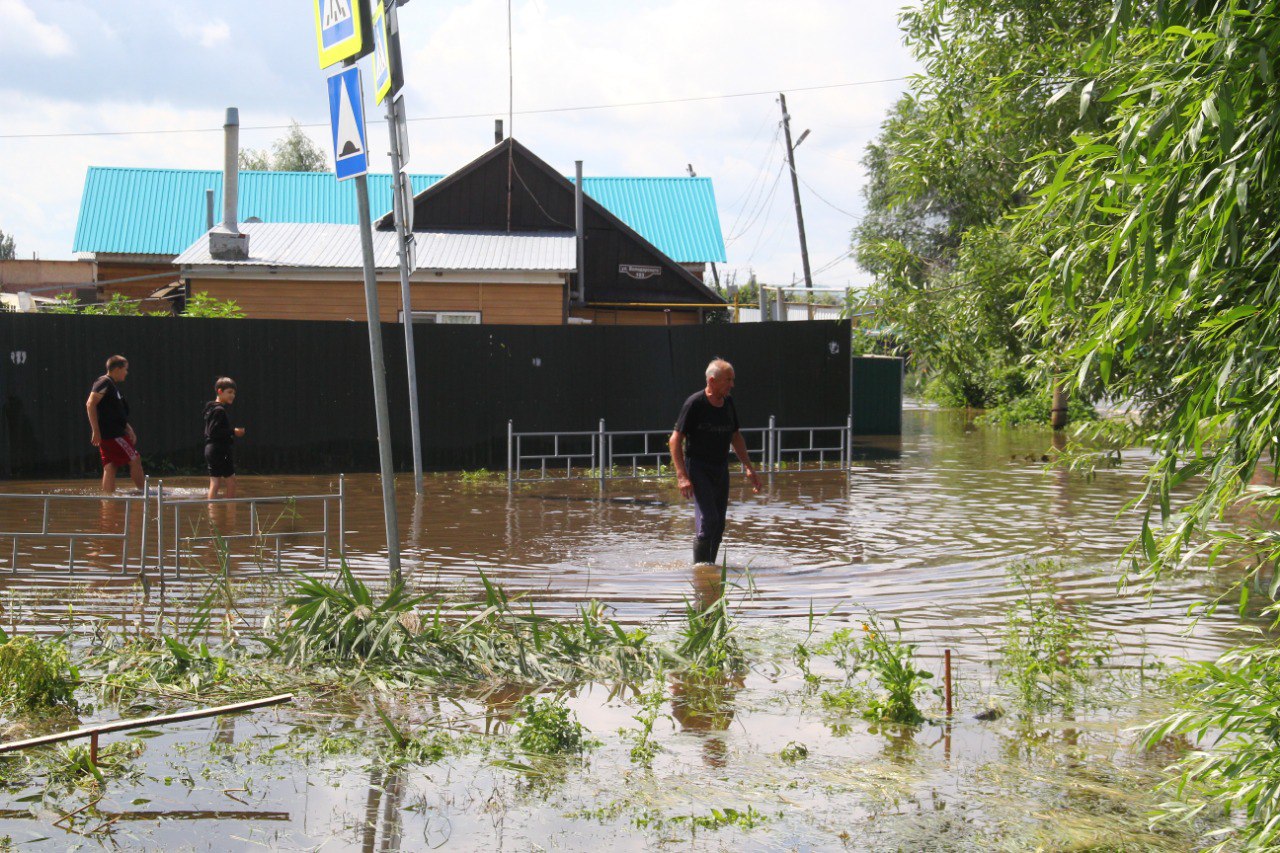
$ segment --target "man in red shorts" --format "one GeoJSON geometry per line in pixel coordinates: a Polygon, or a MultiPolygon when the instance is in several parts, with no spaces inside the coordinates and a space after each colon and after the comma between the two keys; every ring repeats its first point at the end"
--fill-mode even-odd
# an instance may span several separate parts
{"type": "Polygon", "coordinates": [[[141,460],[136,448],[136,435],[128,420],[129,406],[117,386],[126,380],[128,372],[127,358],[116,354],[107,360],[106,373],[95,381],[85,405],[91,428],[91,443],[99,448],[103,468],[102,491],[108,494],[115,492],[116,469],[121,466],[128,466],[131,478],[140,491],[144,485],[144,475],[141,460]]]}

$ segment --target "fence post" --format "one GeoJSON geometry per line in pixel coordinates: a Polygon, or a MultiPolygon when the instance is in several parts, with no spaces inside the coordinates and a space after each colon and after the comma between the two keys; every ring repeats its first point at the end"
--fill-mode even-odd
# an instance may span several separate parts
{"type": "Polygon", "coordinates": [[[148,508],[150,493],[150,488],[149,477],[144,477],[144,484],[142,502],[142,511],[140,539],[140,552],[139,569],[140,575],[145,574],[146,568],[146,554],[147,538],[148,516],[148,508]]]}
{"type": "Polygon", "coordinates": [[[768,457],[767,470],[771,472],[777,469],[778,453],[776,426],[776,417],[771,414],[769,418],[768,429],[766,434],[767,456],[768,457]]]}
{"type": "Polygon", "coordinates": [[[514,450],[513,425],[513,421],[509,419],[507,425],[507,480],[509,492],[512,488],[513,484],[513,454],[514,450]]]}
{"type": "Polygon", "coordinates": [[[164,567],[163,552],[164,548],[163,529],[163,480],[159,480],[157,485],[156,498],[157,519],[156,526],[157,552],[157,566],[159,577],[163,582],[164,574],[164,567]]]}
{"type": "Polygon", "coordinates": [[[340,473],[339,478],[339,504],[338,508],[339,522],[338,542],[340,562],[345,565],[345,475],[340,473]]]}
{"type": "Polygon", "coordinates": [[[129,554],[129,536],[132,499],[127,497],[124,502],[124,512],[123,535],[121,550],[122,552],[121,575],[127,574],[127,570],[129,554]]]}
{"type": "Polygon", "coordinates": [[[606,428],[605,419],[599,419],[598,438],[599,446],[598,450],[599,462],[599,475],[600,485],[603,490],[606,478],[606,452],[605,448],[606,434],[606,428]]]}
{"type": "Polygon", "coordinates": [[[847,470],[851,468],[852,464],[852,415],[847,415],[847,421],[844,439],[845,453],[844,468],[847,470]]]}

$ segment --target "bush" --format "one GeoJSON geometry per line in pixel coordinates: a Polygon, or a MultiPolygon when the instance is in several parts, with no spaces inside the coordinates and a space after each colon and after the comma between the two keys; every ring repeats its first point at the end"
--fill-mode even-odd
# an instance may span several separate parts
{"type": "Polygon", "coordinates": [[[243,309],[233,300],[219,300],[202,291],[194,294],[186,300],[186,304],[181,317],[240,319],[245,317],[243,309]]]}
{"type": "Polygon", "coordinates": [[[589,749],[592,743],[586,736],[588,731],[574,717],[571,710],[555,699],[538,700],[532,697],[526,697],[517,704],[524,716],[516,733],[516,741],[524,752],[542,755],[577,754],[589,749]]]}
{"type": "Polygon", "coordinates": [[[17,636],[0,645],[0,704],[24,710],[58,705],[75,706],[74,692],[79,682],[79,672],[70,662],[66,647],[59,641],[42,641],[30,636],[17,636]]]}
{"type": "MultiPolygon", "coordinates": [[[[976,418],[976,422],[983,425],[1005,427],[1028,426],[1047,426],[1051,425],[1052,409],[1052,399],[1050,394],[1036,393],[1021,396],[987,410],[976,418]]],[[[1072,396],[1068,403],[1068,423],[1075,423],[1097,420],[1097,414],[1092,406],[1072,396]]]]}

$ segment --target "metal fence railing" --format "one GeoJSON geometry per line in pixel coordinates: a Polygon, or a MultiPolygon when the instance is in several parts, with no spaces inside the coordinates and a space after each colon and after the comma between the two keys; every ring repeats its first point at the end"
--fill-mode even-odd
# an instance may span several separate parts
{"type": "Polygon", "coordinates": [[[0,549],[0,566],[7,555],[9,573],[19,572],[21,545],[34,545],[47,562],[50,547],[66,543],[66,571],[73,574],[77,568],[102,568],[102,560],[91,560],[76,551],[78,542],[120,542],[119,572],[126,575],[133,565],[141,573],[152,567],[163,580],[167,575],[180,579],[184,563],[199,546],[224,548],[229,555],[236,543],[248,542],[255,548],[259,570],[266,570],[262,557],[271,553],[274,570],[281,571],[283,542],[320,540],[322,568],[328,570],[335,540],[338,557],[345,558],[345,478],[340,474],[336,493],[228,498],[179,497],[165,490],[164,481],[145,480],[140,495],[79,495],[48,493],[0,494],[7,507],[34,504],[31,514],[7,512],[1,518],[22,517],[28,521],[28,529],[0,530],[0,541],[11,539],[10,549],[0,549]],[[76,510],[94,503],[105,511],[123,504],[123,513],[95,530],[82,529],[85,514],[76,510]],[[239,507],[248,507],[248,527],[241,533],[235,523],[219,530],[215,516],[219,508],[236,513],[239,507]],[[318,505],[318,519],[298,529],[299,507],[318,505]]]}
{"type": "MultiPolygon", "coordinates": [[[[543,481],[632,479],[669,473],[669,430],[607,430],[605,419],[600,419],[596,431],[516,431],[513,421],[508,420],[507,449],[507,478],[509,487],[518,482],[543,481]]],[[[749,456],[762,474],[820,470],[845,470],[850,466],[852,455],[852,417],[840,426],[778,427],[774,416],[770,416],[768,426],[741,429],[749,456]]]]}
{"type": "Polygon", "coordinates": [[[147,546],[148,514],[145,510],[151,498],[150,480],[144,482],[143,493],[136,495],[112,495],[108,496],[28,493],[0,494],[0,499],[10,506],[32,503],[40,506],[38,530],[0,530],[0,539],[11,539],[10,572],[17,572],[20,542],[67,542],[67,571],[73,573],[76,563],[76,546],[78,542],[93,540],[121,541],[120,573],[127,573],[133,554],[130,547],[131,533],[130,518],[136,505],[141,522],[136,555],[139,568],[145,563],[147,546]],[[56,510],[70,506],[83,505],[90,500],[109,507],[123,505],[123,521],[120,532],[111,532],[61,529],[56,510]]]}

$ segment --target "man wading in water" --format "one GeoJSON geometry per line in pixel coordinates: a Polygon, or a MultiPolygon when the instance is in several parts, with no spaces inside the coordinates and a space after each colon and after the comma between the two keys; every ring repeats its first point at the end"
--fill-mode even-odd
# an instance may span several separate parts
{"type": "Polygon", "coordinates": [[[760,479],[750,461],[730,392],[734,386],[735,373],[731,364],[717,357],[705,368],[706,388],[690,396],[684,403],[668,443],[682,496],[695,500],[695,518],[694,563],[715,563],[725,528],[730,483],[728,453],[731,445],[756,493],[761,491],[760,479]]]}

